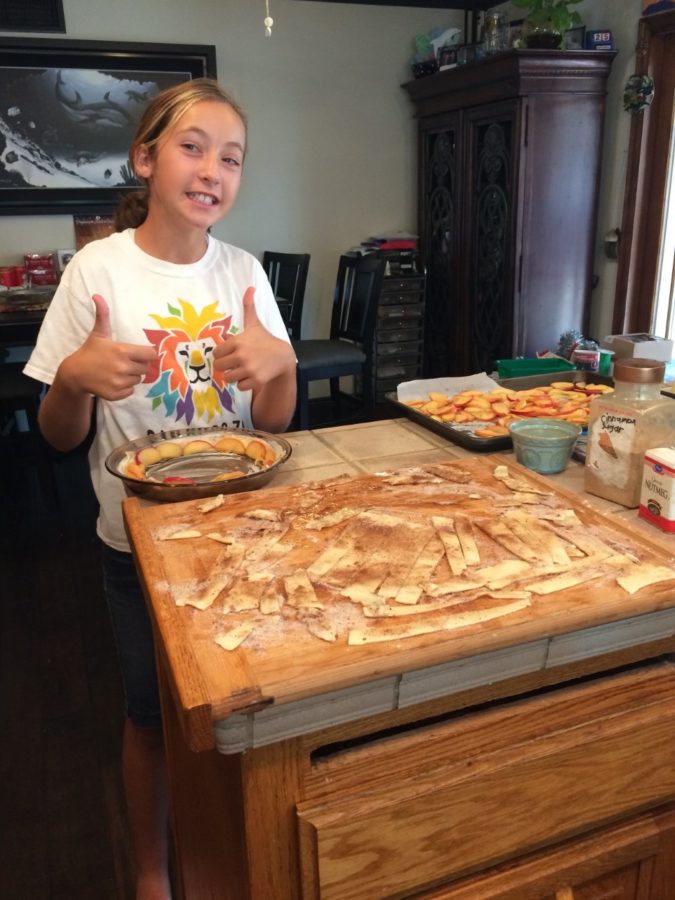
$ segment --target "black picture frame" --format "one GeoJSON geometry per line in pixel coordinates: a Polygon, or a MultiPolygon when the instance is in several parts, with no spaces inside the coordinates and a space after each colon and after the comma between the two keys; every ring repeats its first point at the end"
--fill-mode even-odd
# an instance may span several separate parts
{"type": "Polygon", "coordinates": [[[439,70],[443,70],[457,66],[457,56],[458,50],[457,46],[441,46],[438,51],[438,56],[439,70]]]}
{"type": "Polygon", "coordinates": [[[564,32],[563,39],[563,45],[566,50],[581,50],[585,48],[585,35],[586,29],[585,25],[580,25],[564,32]]]}
{"type": "Polygon", "coordinates": [[[0,0],[0,19],[3,31],[14,32],[43,32],[62,33],[66,32],[65,20],[62,0],[11,0],[0,0]]]}
{"type": "Polygon", "coordinates": [[[125,156],[141,112],[150,96],[169,85],[199,77],[216,77],[216,46],[19,38],[0,38],[0,215],[58,214],[63,215],[109,214],[123,193],[136,187],[125,156]]]}

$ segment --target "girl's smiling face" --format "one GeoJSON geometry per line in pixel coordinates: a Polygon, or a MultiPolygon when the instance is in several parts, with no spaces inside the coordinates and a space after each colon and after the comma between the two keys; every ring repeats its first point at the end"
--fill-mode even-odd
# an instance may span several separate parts
{"type": "Polygon", "coordinates": [[[198,229],[201,233],[221,219],[233,206],[239,190],[245,151],[246,132],[244,124],[235,110],[228,104],[214,100],[205,100],[193,104],[162,137],[152,154],[144,146],[138,149],[134,162],[136,173],[147,181],[150,194],[149,219],[161,215],[164,222],[171,222],[178,229],[198,229]]]}

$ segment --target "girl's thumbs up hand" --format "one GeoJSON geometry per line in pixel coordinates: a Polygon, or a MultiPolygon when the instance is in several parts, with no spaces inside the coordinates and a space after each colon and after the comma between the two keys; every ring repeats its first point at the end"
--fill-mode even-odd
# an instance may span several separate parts
{"type": "Polygon", "coordinates": [[[215,347],[213,357],[215,370],[224,372],[225,381],[237,384],[241,390],[256,390],[295,365],[295,356],[289,343],[273,336],[259,321],[255,305],[255,287],[249,287],[244,294],[243,303],[243,330],[235,335],[226,335],[224,342],[215,347]]]}
{"type": "Polygon", "coordinates": [[[107,400],[120,400],[131,396],[136,386],[142,382],[150,365],[156,358],[155,348],[149,345],[140,345],[117,342],[113,338],[108,304],[100,294],[92,297],[95,309],[94,323],[91,332],[82,346],[62,363],[60,370],[64,384],[74,393],[89,393],[107,400]]]}
{"type": "Polygon", "coordinates": [[[92,296],[92,301],[95,307],[95,321],[91,334],[100,337],[110,339],[112,338],[112,332],[110,324],[110,319],[109,308],[104,298],[97,294],[92,296]]]}
{"type": "Polygon", "coordinates": [[[244,313],[244,330],[248,330],[256,326],[262,327],[257,315],[255,304],[255,288],[249,287],[246,291],[242,302],[244,313]]]}

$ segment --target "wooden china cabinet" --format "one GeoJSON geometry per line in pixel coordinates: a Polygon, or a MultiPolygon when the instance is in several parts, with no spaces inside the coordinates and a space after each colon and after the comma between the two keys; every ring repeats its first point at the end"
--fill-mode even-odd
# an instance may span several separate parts
{"type": "Polygon", "coordinates": [[[606,85],[615,52],[519,50],[505,52],[405,84],[419,123],[419,227],[427,281],[425,356],[427,376],[458,375],[493,369],[495,359],[527,355],[556,346],[561,333],[574,327],[584,332],[588,324],[606,85]]]}

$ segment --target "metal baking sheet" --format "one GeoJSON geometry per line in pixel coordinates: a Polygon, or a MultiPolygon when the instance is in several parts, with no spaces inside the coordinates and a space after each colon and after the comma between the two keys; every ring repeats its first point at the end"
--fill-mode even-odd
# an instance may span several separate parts
{"type": "MultiPolygon", "coordinates": [[[[385,398],[397,408],[401,414],[416,422],[422,426],[467,449],[478,452],[494,452],[512,448],[512,442],[510,436],[490,438],[477,438],[468,427],[461,428],[450,423],[444,423],[423,414],[399,401],[395,392],[385,394],[385,398]]],[[[480,423],[476,423],[476,427],[480,427],[480,423]]]]}
{"type": "MultiPolygon", "coordinates": [[[[467,449],[477,452],[493,452],[512,449],[512,441],[510,436],[487,438],[477,438],[467,426],[459,427],[452,424],[440,422],[399,401],[396,392],[386,393],[384,397],[404,415],[422,426],[467,449]]],[[[613,385],[613,378],[606,376],[602,376],[582,370],[572,370],[563,372],[548,373],[509,379],[495,379],[501,386],[515,390],[525,390],[535,387],[546,386],[558,381],[582,382],[613,385]]],[[[474,427],[481,427],[478,422],[474,427]]]]}

